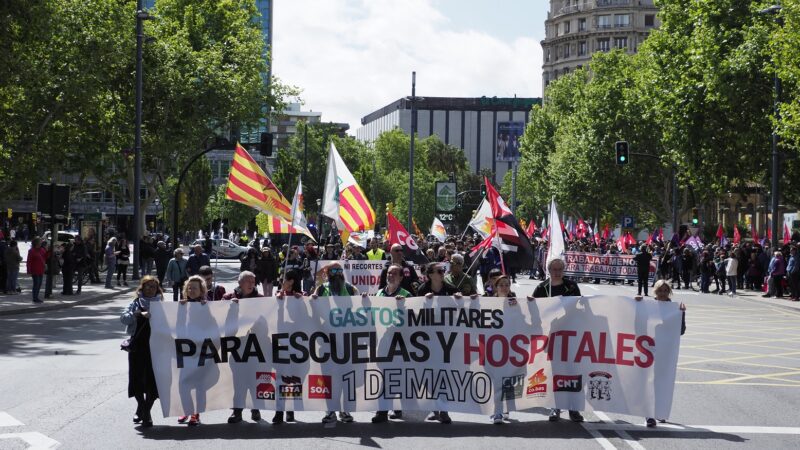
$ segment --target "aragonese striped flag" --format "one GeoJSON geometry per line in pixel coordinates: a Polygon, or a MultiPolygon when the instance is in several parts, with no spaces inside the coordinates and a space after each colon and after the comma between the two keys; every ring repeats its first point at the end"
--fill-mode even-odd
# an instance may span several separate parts
{"type": "Polygon", "coordinates": [[[283,195],[250,155],[241,145],[237,143],[228,179],[226,198],[249,206],[271,216],[276,216],[290,222],[292,218],[291,204],[283,195]]]}
{"type": "Polygon", "coordinates": [[[271,234],[303,234],[310,237],[313,240],[315,240],[307,228],[295,228],[291,223],[275,216],[267,215],[267,232],[271,234]]]}

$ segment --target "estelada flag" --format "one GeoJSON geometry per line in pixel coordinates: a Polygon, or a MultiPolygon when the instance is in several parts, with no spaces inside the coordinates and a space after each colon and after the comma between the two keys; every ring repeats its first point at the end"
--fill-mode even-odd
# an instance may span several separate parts
{"type": "Polygon", "coordinates": [[[741,236],[737,226],[738,225],[734,224],[733,231],[733,243],[735,244],[739,244],[741,240],[741,236]]]}
{"type": "Polygon", "coordinates": [[[328,159],[328,168],[325,183],[323,206],[323,215],[333,219],[337,224],[341,224],[347,232],[362,231],[375,228],[375,213],[367,198],[344,163],[333,143],[331,141],[328,159]]]}
{"type": "Polygon", "coordinates": [[[226,195],[227,199],[247,205],[268,215],[279,217],[287,221],[292,221],[291,204],[241,145],[237,143],[229,174],[226,195]]]}

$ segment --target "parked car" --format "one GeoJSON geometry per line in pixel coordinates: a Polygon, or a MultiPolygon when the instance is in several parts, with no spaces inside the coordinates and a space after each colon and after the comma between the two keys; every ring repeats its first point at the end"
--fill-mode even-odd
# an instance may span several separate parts
{"type": "MultiPolygon", "coordinates": [[[[227,239],[212,239],[212,252],[209,256],[213,258],[215,257],[224,258],[239,258],[246,254],[248,249],[247,247],[241,246],[227,239]]],[[[204,240],[197,239],[190,246],[200,245],[203,246],[204,240]]]]}
{"type": "MultiPolygon", "coordinates": [[[[55,245],[57,247],[64,243],[69,242],[73,242],[75,238],[79,233],[78,231],[70,230],[62,230],[57,232],[57,237],[55,245]]],[[[51,231],[46,231],[43,237],[46,244],[46,247],[50,247],[51,231]]]]}

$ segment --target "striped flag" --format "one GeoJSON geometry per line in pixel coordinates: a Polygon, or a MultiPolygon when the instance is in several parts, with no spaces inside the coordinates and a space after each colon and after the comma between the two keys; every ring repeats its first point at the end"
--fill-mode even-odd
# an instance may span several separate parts
{"type": "Polygon", "coordinates": [[[303,234],[309,237],[313,240],[314,238],[306,228],[299,228],[292,226],[291,222],[287,221],[275,216],[267,215],[267,232],[271,234],[303,234]]]}
{"type": "Polygon", "coordinates": [[[343,229],[349,232],[373,229],[375,225],[375,213],[363,192],[344,163],[332,142],[331,143],[328,161],[328,168],[325,183],[323,206],[323,214],[332,219],[343,229]]]}
{"type": "Polygon", "coordinates": [[[226,194],[226,199],[247,205],[268,215],[279,217],[287,221],[292,221],[291,205],[288,201],[245,149],[237,143],[228,179],[226,194]]]}

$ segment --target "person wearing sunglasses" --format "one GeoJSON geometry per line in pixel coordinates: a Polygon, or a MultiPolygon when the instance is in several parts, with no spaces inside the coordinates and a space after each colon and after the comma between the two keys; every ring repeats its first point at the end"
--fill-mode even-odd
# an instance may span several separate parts
{"type": "Polygon", "coordinates": [[[393,264],[403,267],[403,278],[400,285],[404,289],[410,292],[412,296],[417,295],[422,295],[417,292],[419,285],[419,277],[413,263],[405,260],[403,246],[399,244],[391,245],[390,258],[386,263],[380,275],[379,288],[384,289],[387,284],[387,276],[388,268],[393,264]]]}
{"type": "MultiPolygon", "coordinates": [[[[352,296],[359,295],[358,289],[345,280],[342,265],[338,262],[334,262],[325,267],[324,272],[329,280],[320,285],[312,296],[312,300],[322,296],[352,296]]],[[[354,420],[351,414],[346,411],[339,411],[339,420],[344,423],[350,423],[354,420]]],[[[333,423],[337,420],[335,411],[328,411],[321,421],[324,423],[333,423]]]]}
{"type": "MultiPolygon", "coordinates": [[[[426,266],[425,273],[427,277],[427,281],[421,285],[417,293],[419,295],[427,298],[431,298],[435,296],[454,296],[460,299],[461,295],[453,285],[445,281],[444,277],[445,271],[443,265],[439,263],[431,263],[426,266]]],[[[447,411],[432,411],[429,415],[426,420],[431,421],[438,421],[443,424],[450,424],[452,421],[447,411]]]]}

